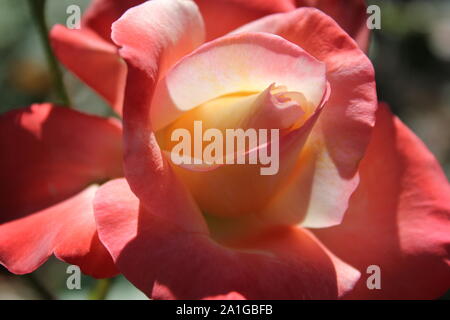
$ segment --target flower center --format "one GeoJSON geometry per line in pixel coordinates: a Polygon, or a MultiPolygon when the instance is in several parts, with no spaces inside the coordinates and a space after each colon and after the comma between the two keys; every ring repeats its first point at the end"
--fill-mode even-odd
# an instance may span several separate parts
{"type": "Polygon", "coordinates": [[[251,215],[257,213],[274,193],[279,183],[287,173],[279,173],[279,140],[294,130],[301,127],[314,112],[316,106],[306,100],[302,93],[289,91],[286,87],[273,84],[261,92],[238,92],[213,99],[185,112],[171,123],[156,133],[157,140],[161,148],[171,160],[174,170],[189,188],[201,209],[212,216],[234,216],[251,215]],[[269,180],[264,178],[265,175],[270,176],[269,180]],[[230,140],[230,131],[234,134],[230,140]],[[232,148],[228,145],[232,140],[232,148]],[[241,137],[236,132],[242,133],[241,137]],[[260,187],[265,184],[269,186],[260,187]]]}

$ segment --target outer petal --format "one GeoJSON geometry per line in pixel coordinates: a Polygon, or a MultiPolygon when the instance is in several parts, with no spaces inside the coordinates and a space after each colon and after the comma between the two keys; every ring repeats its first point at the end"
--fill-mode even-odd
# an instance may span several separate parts
{"type": "Polygon", "coordinates": [[[366,149],[374,123],[377,102],[373,68],[369,60],[352,39],[329,17],[318,10],[310,8],[301,8],[288,13],[271,15],[249,24],[235,31],[236,33],[258,31],[275,33],[300,46],[327,66],[327,78],[331,87],[331,96],[320,118],[311,135],[309,143],[300,156],[296,173],[291,180],[291,184],[280,191],[275,200],[267,209],[269,215],[279,212],[286,213],[282,217],[286,223],[294,223],[302,220],[305,227],[323,227],[338,224],[341,220],[347,206],[348,200],[358,183],[357,170],[358,164],[366,149]],[[303,199],[304,207],[298,207],[299,199],[303,199]]]}
{"type": "Polygon", "coordinates": [[[213,0],[195,0],[204,18],[207,34],[207,41],[208,41],[221,36],[231,31],[244,24],[270,14],[289,11],[295,9],[294,0],[213,0]]]}
{"type": "MultiPolygon", "coordinates": [[[[175,181],[173,175],[159,148],[151,126],[150,115],[150,106],[156,81],[164,72],[164,70],[180,57],[188,53],[202,43],[204,34],[203,24],[199,11],[193,2],[189,1],[163,0],[154,0],[128,10],[126,14],[113,25],[113,39],[121,47],[120,54],[128,63],[128,73],[124,109],[125,169],[126,175],[134,192],[141,198],[153,197],[159,192],[171,196],[176,188],[180,183],[175,181]]],[[[179,194],[181,198],[187,197],[187,192],[180,189],[179,194]]],[[[170,203],[170,198],[162,198],[162,206],[165,199],[170,203]]]]}
{"type": "Polygon", "coordinates": [[[65,199],[77,193],[88,185],[99,182],[122,175],[121,127],[116,121],[83,114],[66,108],[54,107],[49,104],[42,104],[6,113],[0,117],[0,148],[1,152],[0,161],[0,206],[1,210],[0,223],[19,218],[30,213],[41,210],[65,199]]]}
{"type": "Polygon", "coordinates": [[[93,212],[93,201],[97,186],[91,186],[78,194],[53,206],[23,218],[0,225],[0,263],[14,273],[19,274],[30,273],[39,267],[53,254],[60,259],[69,263],[78,265],[84,273],[97,277],[113,277],[117,272],[111,257],[99,240],[97,233],[93,212]]]}
{"type": "Polygon", "coordinates": [[[297,7],[309,6],[316,7],[332,17],[358,44],[363,51],[367,52],[370,38],[370,31],[366,25],[367,20],[366,5],[364,0],[297,0],[297,7]]]}
{"type": "Polygon", "coordinates": [[[368,265],[378,265],[381,269],[381,290],[368,290],[366,284],[367,275],[362,277],[360,282],[348,298],[353,299],[424,299],[439,298],[450,286],[450,186],[437,161],[418,138],[398,119],[392,115],[386,106],[381,105],[377,114],[377,121],[373,137],[366,155],[361,163],[361,182],[350,203],[349,208],[341,225],[332,228],[314,231],[315,233],[332,251],[365,274],[368,265]]]}
{"type": "Polygon", "coordinates": [[[83,16],[82,27],[84,28],[88,28],[93,31],[105,40],[111,43],[111,27],[114,22],[121,17],[121,16],[127,9],[139,5],[147,0],[93,0],[87,11],[83,16]]]}
{"type": "Polygon", "coordinates": [[[50,35],[53,48],[59,60],[71,71],[106,100],[119,115],[122,113],[122,107],[126,73],[126,65],[118,55],[116,46],[106,41],[90,30],[85,28],[78,30],[72,30],[60,25],[55,25],[51,31],[50,35]]]}
{"type": "MultiPolygon", "coordinates": [[[[158,299],[197,299],[237,292],[240,296],[252,299],[317,299],[322,298],[333,299],[345,293],[359,276],[357,272],[325,251],[307,231],[293,228],[278,228],[244,239],[235,240],[228,246],[224,246],[214,241],[202,226],[184,225],[174,218],[181,215],[168,204],[163,215],[148,201],[140,203],[130,190],[124,179],[110,182],[100,188],[95,201],[95,210],[100,236],[114,258],[119,268],[134,284],[148,295],[158,299]]],[[[190,206],[186,204],[184,215],[190,211],[190,206]]],[[[154,195],[154,204],[158,204],[158,195],[154,195]]]]}
{"type": "Polygon", "coordinates": [[[111,258],[98,239],[92,211],[92,200],[96,188],[91,187],[80,193],[88,185],[121,175],[121,130],[119,124],[114,121],[86,115],[60,107],[55,108],[49,104],[43,104],[24,109],[12,111],[0,117],[0,148],[2,152],[0,159],[0,224],[0,258],[0,262],[14,273],[26,273],[31,272],[38,267],[53,253],[62,260],[79,265],[85,273],[98,277],[109,277],[116,273],[111,258]]]}
{"type": "Polygon", "coordinates": [[[206,297],[205,300],[247,300],[242,295],[236,292],[232,292],[225,294],[216,296],[206,297]]]}
{"type": "Polygon", "coordinates": [[[143,66],[149,75],[153,76],[152,72],[157,72],[160,77],[164,75],[165,71],[181,58],[203,43],[205,34],[204,27],[204,23],[196,5],[189,0],[158,0],[148,2],[127,11],[119,20],[114,23],[112,36],[116,44],[123,47],[120,53],[123,58],[137,60],[143,59],[145,55],[148,55],[146,60],[142,60],[143,66]]]}

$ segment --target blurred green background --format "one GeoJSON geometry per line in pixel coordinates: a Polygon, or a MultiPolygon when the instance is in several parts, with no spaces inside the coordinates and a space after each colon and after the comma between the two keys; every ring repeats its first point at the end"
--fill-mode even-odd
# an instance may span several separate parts
{"type": "MultiPolygon", "coordinates": [[[[427,145],[443,166],[448,178],[450,174],[450,0],[426,0],[404,1],[374,0],[367,3],[379,5],[381,9],[381,29],[373,31],[369,56],[375,65],[379,100],[388,102],[392,109],[427,145]]],[[[25,106],[35,102],[55,101],[54,95],[44,53],[26,0],[0,0],[0,113],[25,106]]],[[[49,294],[61,299],[87,299],[98,287],[98,283],[88,277],[82,276],[82,290],[68,290],[66,286],[66,271],[67,265],[53,258],[31,276],[17,277],[0,268],[0,299],[37,299],[49,294]]],[[[110,111],[104,101],[72,75],[64,71],[64,80],[75,108],[83,111],[100,115],[109,115],[110,111]]],[[[90,0],[47,0],[47,21],[49,26],[58,23],[64,24],[67,18],[66,7],[77,3],[84,11],[90,0]]],[[[106,298],[115,299],[145,299],[145,296],[122,277],[116,277],[106,298]]]]}

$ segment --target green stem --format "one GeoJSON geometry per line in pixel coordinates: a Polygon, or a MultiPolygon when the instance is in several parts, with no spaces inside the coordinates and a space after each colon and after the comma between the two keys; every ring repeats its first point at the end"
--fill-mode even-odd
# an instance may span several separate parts
{"type": "Polygon", "coordinates": [[[48,35],[48,30],[45,17],[45,6],[46,0],[28,0],[31,9],[32,15],[34,19],[43,45],[49,68],[53,78],[53,81],[59,101],[58,102],[65,106],[69,106],[71,105],[69,97],[63,81],[62,73],[57,60],[53,52],[48,35]]]}
{"type": "Polygon", "coordinates": [[[92,291],[90,292],[89,297],[90,300],[105,300],[112,285],[113,281],[113,279],[100,279],[99,281],[98,279],[92,291]]]}

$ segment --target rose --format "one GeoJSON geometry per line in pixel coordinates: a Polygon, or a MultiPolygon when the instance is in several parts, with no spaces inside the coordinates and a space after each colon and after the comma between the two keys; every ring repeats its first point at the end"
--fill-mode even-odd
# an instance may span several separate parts
{"type": "MultiPolygon", "coordinates": [[[[1,159],[2,177],[0,186],[2,191],[0,201],[2,214],[0,230],[0,262],[13,272],[21,274],[34,271],[53,253],[62,260],[79,265],[84,273],[97,277],[109,277],[117,273],[108,254],[98,239],[90,203],[100,183],[122,175],[120,160],[121,148],[119,138],[121,129],[117,121],[84,115],[72,110],[61,110],[50,104],[42,104],[1,115],[2,147],[4,155],[1,159]]],[[[117,55],[116,48],[110,38],[110,25],[127,9],[144,1],[97,0],[93,2],[83,19],[83,28],[79,30],[69,30],[57,25],[52,31],[53,45],[61,60],[82,79],[104,97],[120,115],[126,68],[117,55]]],[[[209,39],[224,34],[243,23],[269,13],[293,10],[294,6],[290,1],[254,2],[198,1],[208,24],[209,39]],[[225,14],[226,21],[219,26],[215,23],[217,14],[225,14]]],[[[360,27],[365,8],[361,0],[351,1],[351,19],[344,19],[344,8],[348,9],[348,2],[318,1],[301,2],[297,5],[315,5],[335,17],[349,33],[355,36],[363,46],[367,43],[366,30],[360,27]]]]}
{"type": "Polygon", "coordinates": [[[30,273],[40,266],[53,254],[60,259],[69,263],[78,265],[83,273],[99,278],[115,276],[117,272],[111,257],[99,240],[94,217],[92,203],[99,184],[111,179],[123,176],[122,169],[122,160],[121,125],[118,121],[85,114],[70,109],[49,104],[36,104],[29,107],[8,112],[0,117],[0,263],[14,273],[19,274],[30,273]]]}
{"type": "Polygon", "coordinates": [[[317,10],[304,8],[263,18],[242,27],[233,33],[203,45],[204,31],[200,13],[192,2],[154,0],[128,10],[113,26],[112,37],[128,67],[124,108],[125,178],[112,181],[100,187],[95,199],[95,212],[100,238],[111,254],[119,270],[140,289],[153,298],[209,298],[213,297],[298,299],[304,298],[436,298],[449,287],[449,185],[435,159],[421,143],[385,106],[377,104],[371,63],[350,37],[328,16],[317,10]],[[228,128],[250,123],[257,126],[281,128],[285,132],[280,139],[280,173],[274,176],[261,177],[254,166],[222,166],[201,172],[173,165],[164,151],[170,152],[165,137],[174,128],[188,128],[193,120],[201,120],[210,127],[228,128]],[[382,289],[370,290],[366,284],[366,269],[373,264],[381,266],[382,289]],[[301,108],[304,118],[296,118],[280,104],[287,101],[293,109],[301,108]],[[283,87],[275,89],[273,83],[283,87]]]}
{"type": "MultiPolygon", "coordinates": [[[[358,168],[360,181],[350,200],[343,222],[338,226],[311,232],[299,227],[282,225],[278,219],[265,219],[261,227],[246,217],[219,218],[209,217],[207,231],[203,217],[192,204],[192,197],[174,176],[153,137],[147,122],[149,102],[148,89],[155,86],[156,63],[170,51],[163,50],[149,59],[142,58],[144,52],[125,45],[123,53],[130,67],[125,108],[127,153],[127,176],[140,201],[129,190],[125,180],[117,180],[102,186],[96,196],[96,212],[101,239],[113,255],[120,270],[147,294],[159,297],[219,297],[223,298],[262,297],[314,298],[344,296],[350,298],[376,297],[391,298],[438,297],[448,286],[448,254],[444,247],[448,245],[448,184],[436,161],[414,136],[382,105],[376,113],[376,122],[368,148],[361,147],[363,159],[358,168]],[[368,291],[365,285],[364,270],[373,261],[381,265],[383,272],[383,290],[368,291]],[[240,234],[230,238],[229,226],[239,227],[240,234]],[[225,243],[218,231],[235,243],[225,243]],[[354,285],[359,272],[364,276],[354,285]],[[426,269],[433,269],[432,276],[426,269]]],[[[326,35],[325,39],[315,39],[318,43],[305,47],[308,41],[297,34],[306,21],[294,23],[297,16],[307,15],[299,11],[291,16],[275,16],[246,27],[279,33],[293,42],[304,46],[308,53],[328,55],[327,63],[335,67],[351,59],[354,46],[336,25],[317,13],[303,20],[322,23],[318,33],[326,35]]],[[[346,81],[357,79],[358,72],[367,72],[366,68],[354,70],[335,68],[326,75],[336,81],[331,83],[331,96],[308,137],[313,136],[331,105],[340,115],[338,124],[345,134],[346,120],[359,121],[371,131],[374,109],[353,101],[347,106],[336,104],[336,91],[342,78],[350,85],[352,98],[358,97],[361,87],[346,81]]],[[[24,264],[24,257],[34,258],[23,249],[6,245],[1,248],[0,259],[11,257],[6,264],[24,264]]],[[[177,40],[177,29],[166,25],[152,43],[159,49],[167,49],[168,39],[177,40]]],[[[351,150],[343,137],[327,145],[342,155],[351,150]]],[[[184,19],[176,19],[180,11],[166,12],[155,3],[153,9],[183,23],[184,19]]],[[[9,228],[19,234],[26,234],[31,231],[30,222],[26,228],[9,228]]],[[[138,28],[140,39],[148,41],[151,35],[138,28]]],[[[44,231],[29,242],[47,238],[48,227],[44,231]]],[[[116,30],[133,23],[124,17],[116,30]]],[[[95,261],[95,249],[84,262],[95,261]]],[[[67,230],[57,225],[58,237],[67,230]]],[[[349,180],[345,171],[339,173],[342,180],[349,180]]],[[[54,241],[63,248],[68,249],[64,241],[54,241]]],[[[134,34],[122,28],[124,36],[134,34]]],[[[281,223],[290,223],[284,214],[281,223]]],[[[336,133],[328,130],[328,139],[336,133]]],[[[13,122],[11,116],[4,127],[13,122]]],[[[101,271],[102,263],[94,269],[101,271]]],[[[326,180],[320,177],[313,182],[326,180]]],[[[293,204],[304,204],[303,200],[293,204]]]]}

